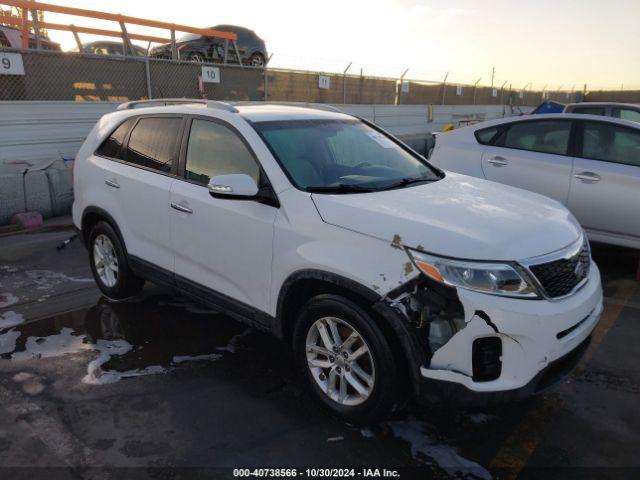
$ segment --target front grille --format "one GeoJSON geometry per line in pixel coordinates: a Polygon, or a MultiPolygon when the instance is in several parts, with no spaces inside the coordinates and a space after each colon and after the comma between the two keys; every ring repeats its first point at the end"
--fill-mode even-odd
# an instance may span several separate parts
{"type": "Polygon", "coordinates": [[[528,268],[533,273],[544,290],[547,296],[553,298],[560,297],[571,293],[574,288],[588,276],[590,267],[590,255],[587,241],[585,240],[580,251],[572,257],[568,258],[564,258],[543,264],[532,265],[528,268]]]}

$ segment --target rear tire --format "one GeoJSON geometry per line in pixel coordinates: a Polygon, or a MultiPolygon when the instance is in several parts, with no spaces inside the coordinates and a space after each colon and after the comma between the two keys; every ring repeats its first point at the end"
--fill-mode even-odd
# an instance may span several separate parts
{"type": "Polygon", "coordinates": [[[265,64],[265,60],[264,56],[260,53],[254,53],[249,57],[248,61],[248,65],[257,68],[264,68],[265,64]]]}
{"type": "Polygon", "coordinates": [[[320,402],[332,412],[348,420],[361,424],[371,423],[384,418],[393,410],[401,390],[398,380],[397,365],[390,345],[382,331],[368,313],[354,302],[338,295],[324,294],[310,299],[301,310],[293,334],[293,348],[296,365],[302,379],[320,402]]]}
{"type": "Polygon", "coordinates": [[[137,295],[142,289],[144,285],[144,280],[134,275],[128,265],[126,253],[118,235],[112,226],[108,222],[100,221],[92,229],[89,236],[88,247],[90,264],[96,283],[104,295],[111,299],[120,300],[137,295]]]}

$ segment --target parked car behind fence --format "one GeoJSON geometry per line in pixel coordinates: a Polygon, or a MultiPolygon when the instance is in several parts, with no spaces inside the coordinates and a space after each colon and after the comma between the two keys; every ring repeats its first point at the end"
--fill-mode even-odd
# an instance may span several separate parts
{"type": "MultiPolygon", "coordinates": [[[[231,25],[218,25],[210,28],[216,30],[236,33],[238,37],[236,41],[240,56],[239,61],[233,48],[229,44],[228,62],[256,67],[265,67],[267,56],[265,42],[255,32],[247,28],[231,25]]],[[[210,37],[194,34],[187,34],[177,41],[176,46],[180,59],[202,63],[207,62],[219,63],[224,61],[225,51],[225,40],[218,38],[210,37]]],[[[159,58],[171,58],[171,44],[165,44],[151,49],[149,56],[159,58]]]]}
{"type": "MultiPolygon", "coordinates": [[[[21,30],[12,27],[0,25],[0,47],[17,48],[22,48],[22,34],[21,30]]],[[[59,44],[45,37],[41,36],[40,39],[40,45],[41,49],[48,50],[60,51],[61,49],[59,44]]],[[[38,47],[37,40],[34,34],[30,32],[29,37],[29,49],[35,49],[38,47]]]]}

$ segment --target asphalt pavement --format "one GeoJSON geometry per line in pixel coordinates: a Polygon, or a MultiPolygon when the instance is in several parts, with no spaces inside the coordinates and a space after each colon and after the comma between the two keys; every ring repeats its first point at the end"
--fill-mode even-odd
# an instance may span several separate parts
{"type": "Polygon", "coordinates": [[[386,422],[362,428],[332,417],[313,400],[296,379],[288,351],[279,341],[167,290],[149,284],[139,298],[114,304],[101,296],[92,279],[84,247],[76,240],[60,251],[55,248],[73,233],[70,229],[0,237],[0,474],[5,478],[178,478],[232,476],[234,468],[296,467],[303,470],[309,467],[355,467],[357,476],[367,475],[365,468],[400,469],[401,478],[631,478],[640,476],[640,395],[640,282],[636,281],[637,254],[631,250],[594,245],[594,257],[603,274],[606,308],[584,360],[566,381],[543,394],[520,403],[484,410],[427,409],[412,405],[386,422]]]}

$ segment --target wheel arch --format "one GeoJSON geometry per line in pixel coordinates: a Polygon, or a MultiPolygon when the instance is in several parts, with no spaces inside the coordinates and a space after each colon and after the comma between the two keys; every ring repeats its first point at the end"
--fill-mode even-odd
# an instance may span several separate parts
{"type": "Polygon", "coordinates": [[[277,309],[273,333],[279,338],[290,344],[292,340],[297,314],[305,303],[314,296],[328,293],[340,295],[355,303],[362,308],[371,316],[388,340],[396,358],[400,363],[400,371],[407,376],[406,380],[415,381],[419,375],[419,367],[424,363],[419,349],[416,348],[416,340],[405,318],[394,312],[392,308],[387,305],[384,298],[373,290],[351,279],[326,271],[309,269],[295,272],[288,277],[283,284],[278,296],[277,309]]]}
{"type": "Polygon", "coordinates": [[[103,221],[107,222],[115,231],[118,236],[119,240],[125,251],[127,253],[126,245],[119,227],[114,218],[106,211],[99,207],[93,206],[89,206],[84,209],[81,218],[81,225],[80,232],[82,243],[87,247],[91,230],[98,222],[103,221]]]}

